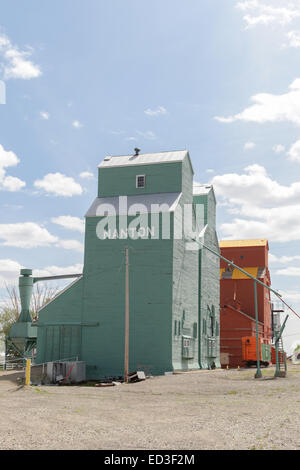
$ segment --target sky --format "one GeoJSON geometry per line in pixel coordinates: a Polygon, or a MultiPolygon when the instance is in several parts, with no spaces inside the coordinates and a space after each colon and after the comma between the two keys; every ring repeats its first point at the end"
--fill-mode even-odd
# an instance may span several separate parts
{"type": "MultiPolygon", "coordinates": [[[[208,0],[151,0],[74,0],[28,1],[12,0],[0,3],[0,295],[5,295],[4,282],[15,285],[20,267],[33,268],[35,276],[81,272],[83,260],[84,216],[97,193],[97,167],[106,155],[131,154],[137,145],[143,153],[187,149],[190,154],[197,182],[214,184],[217,200],[218,239],[268,238],[270,250],[269,262],[272,284],[296,310],[300,311],[300,37],[300,0],[208,0]]],[[[288,352],[300,341],[300,320],[291,313],[284,333],[284,344],[288,352]]]]}

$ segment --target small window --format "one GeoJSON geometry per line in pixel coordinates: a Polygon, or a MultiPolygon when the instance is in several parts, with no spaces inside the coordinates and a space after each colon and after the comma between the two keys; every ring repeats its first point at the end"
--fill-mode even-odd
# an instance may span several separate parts
{"type": "Polygon", "coordinates": [[[144,188],[145,186],[145,175],[137,175],[136,178],[136,188],[144,188]]]}

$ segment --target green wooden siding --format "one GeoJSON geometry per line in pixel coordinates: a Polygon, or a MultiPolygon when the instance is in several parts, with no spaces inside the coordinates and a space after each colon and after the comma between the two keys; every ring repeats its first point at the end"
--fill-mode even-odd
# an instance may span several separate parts
{"type": "MultiPolygon", "coordinates": [[[[125,282],[125,249],[129,248],[130,337],[129,346],[129,371],[140,370],[155,375],[174,370],[182,370],[212,367],[212,360],[219,367],[219,342],[217,325],[212,333],[209,329],[209,316],[207,306],[215,306],[215,325],[219,324],[219,280],[218,261],[212,259],[208,253],[188,250],[185,238],[174,240],[174,231],[180,222],[179,211],[187,204],[193,202],[193,173],[188,156],[182,162],[112,168],[99,168],[99,197],[170,192],[183,192],[178,206],[171,216],[171,238],[164,241],[161,236],[157,239],[98,239],[96,228],[102,217],[86,217],[84,264],[83,277],[41,310],[39,319],[37,363],[77,356],[87,364],[87,379],[97,379],[107,376],[122,376],[124,371],[125,282]],[[146,188],[136,189],[136,174],[146,174],[146,188]]],[[[205,236],[205,242],[214,249],[218,250],[218,242],[215,231],[215,202],[212,194],[202,201],[206,208],[205,218],[209,226],[205,236]]],[[[128,220],[128,225],[135,218],[131,216],[128,220]]],[[[160,226],[163,219],[160,214],[160,226]]]]}
{"type": "Polygon", "coordinates": [[[156,193],[164,193],[181,192],[182,182],[182,162],[176,163],[164,163],[147,165],[110,168],[99,168],[98,197],[104,197],[124,195],[136,195],[156,193]],[[144,188],[136,188],[136,175],[146,175],[146,184],[144,188]]]}

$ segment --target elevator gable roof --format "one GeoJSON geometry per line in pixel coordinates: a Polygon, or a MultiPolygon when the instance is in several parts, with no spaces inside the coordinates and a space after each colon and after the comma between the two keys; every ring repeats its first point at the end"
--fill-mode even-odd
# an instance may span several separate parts
{"type": "Polygon", "coordinates": [[[182,193],[160,193],[156,194],[140,195],[117,197],[119,196],[96,198],[85,216],[86,217],[98,217],[106,215],[106,212],[112,209],[114,210],[115,215],[136,215],[136,213],[149,213],[174,212],[181,197],[182,193]]]}
{"type": "Polygon", "coordinates": [[[193,172],[193,169],[190,158],[188,150],[181,150],[179,151],[170,151],[154,153],[147,153],[135,155],[113,156],[108,156],[100,163],[99,168],[106,168],[128,166],[148,165],[152,164],[169,163],[182,162],[187,155],[193,172]]]}

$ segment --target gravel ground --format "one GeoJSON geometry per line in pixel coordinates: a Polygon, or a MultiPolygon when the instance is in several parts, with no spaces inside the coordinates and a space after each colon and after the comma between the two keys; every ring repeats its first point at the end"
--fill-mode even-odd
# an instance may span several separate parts
{"type": "Polygon", "coordinates": [[[263,369],[264,378],[253,380],[255,370],[230,370],[196,371],[152,378],[142,382],[106,388],[99,388],[88,386],[18,386],[16,382],[17,374],[13,372],[0,372],[0,449],[134,449],[156,450],[244,449],[300,449],[300,366],[290,365],[287,378],[273,379],[274,368],[263,369]]]}

